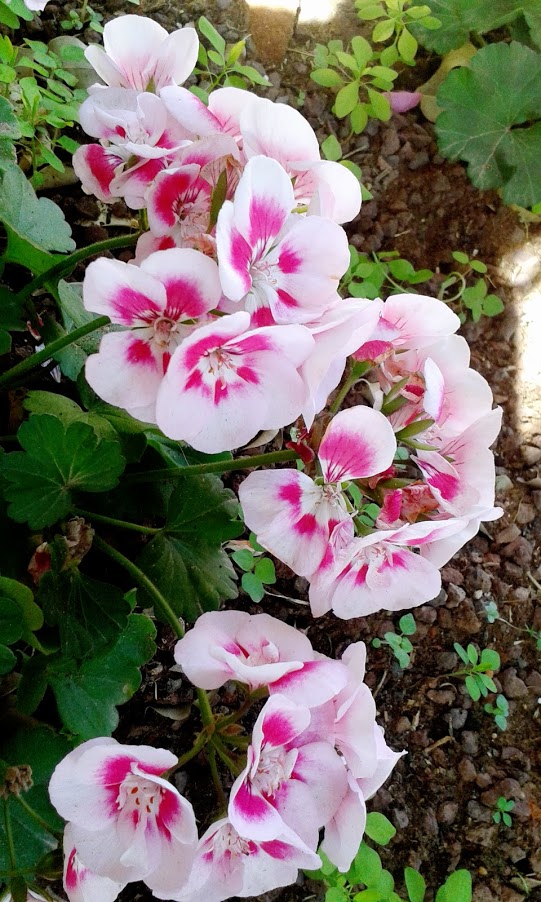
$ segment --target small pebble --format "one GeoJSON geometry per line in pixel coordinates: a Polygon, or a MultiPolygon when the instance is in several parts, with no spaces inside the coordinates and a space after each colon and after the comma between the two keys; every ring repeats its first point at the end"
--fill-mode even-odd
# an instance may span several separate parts
{"type": "Polygon", "coordinates": [[[479,747],[479,743],[477,734],[471,731],[463,731],[461,739],[463,748],[466,754],[474,756],[478,754],[479,747]]]}
{"type": "Polygon", "coordinates": [[[516,699],[524,697],[528,694],[528,689],[524,681],[517,676],[517,672],[515,668],[507,668],[500,677],[502,685],[503,692],[508,699],[516,699]]]}
{"type": "Polygon", "coordinates": [[[437,813],[437,819],[440,824],[446,825],[450,825],[455,821],[459,808],[458,802],[454,801],[447,801],[439,806],[437,813]]]}
{"type": "Polygon", "coordinates": [[[468,758],[462,758],[458,765],[458,771],[459,775],[464,782],[469,783],[474,782],[477,776],[475,767],[472,761],[468,758]]]}

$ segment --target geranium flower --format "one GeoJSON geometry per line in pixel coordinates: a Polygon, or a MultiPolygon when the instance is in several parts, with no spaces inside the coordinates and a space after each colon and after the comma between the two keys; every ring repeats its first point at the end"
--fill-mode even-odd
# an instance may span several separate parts
{"type": "Polygon", "coordinates": [[[233,897],[260,897],[271,890],[294,883],[299,869],[318,869],[321,865],[321,858],[297,837],[292,837],[290,832],[273,840],[257,842],[239,835],[228,819],[224,818],[212,824],[200,840],[196,857],[188,884],[182,892],[164,897],[154,893],[159,898],[173,899],[177,902],[199,902],[203,896],[206,902],[222,902],[233,897]]]}
{"type": "Polygon", "coordinates": [[[169,438],[186,441],[199,451],[214,453],[243,446],[261,430],[279,428],[296,420],[306,399],[306,388],[297,370],[313,348],[313,340],[308,330],[299,325],[277,326],[251,330],[249,313],[240,312],[220,318],[210,325],[199,328],[174,352],[158,394],[156,412],[156,423],[169,438]]]}
{"type": "Polygon", "coordinates": [[[193,71],[197,61],[199,42],[196,30],[189,27],[179,29],[170,34],[154,20],[136,15],[123,15],[106,23],[103,33],[103,48],[93,44],[85,49],[85,56],[101,79],[108,85],[115,87],[132,88],[138,91],[157,91],[164,86],[183,83],[193,71]]]}
{"type": "Polygon", "coordinates": [[[367,407],[355,407],[341,412],[335,416],[327,428],[318,451],[324,484],[317,484],[305,474],[294,469],[268,470],[251,473],[238,489],[246,523],[256,534],[261,545],[289,566],[296,573],[309,578],[318,568],[325,554],[332,531],[340,521],[351,520],[341,488],[342,483],[355,479],[363,479],[384,471],[392,463],[396,449],[396,442],[392,428],[382,414],[367,407]]]}
{"type": "Polygon", "coordinates": [[[155,422],[155,407],[158,391],[174,350],[194,329],[198,321],[205,320],[209,311],[218,306],[221,296],[217,266],[212,260],[195,250],[175,248],[156,252],[145,259],[140,267],[114,260],[102,258],[90,264],[86,273],[83,289],[83,298],[86,309],[109,316],[112,322],[127,327],[125,331],[110,332],[103,337],[98,353],[87,358],[86,376],[89,383],[99,396],[110,403],[125,409],[134,416],[146,422],[155,422]]]}
{"type": "Polygon", "coordinates": [[[248,748],[246,767],[236,780],[231,791],[228,811],[229,819],[241,836],[259,842],[275,840],[282,836],[297,836],[312,849],[316,847],[319,828],[329,821],[337,810],[346,792],[347,776],[340,758],[328,741],[312,740],[309,731],[303,736],[310,724],[311,714],[308,707],[297,705],[278,693],[267,701],[254,726],[251,744],[248,748]]]}
{"type": "Polygon", "coordinates": [[[373,360],[396,349],[417,349],[425,347],[456,332],[460,325],[459,317],[443,302],[430,297],[414,294],[397,294],[389,296],[383,305],[381,317],[373,337],[354,352],[353,357],[359,360],[373,360]]]}
{"type": "Polygon", "coordinates": [[[73,838],[73,826],[68,823],[65,828],[63,841],[64,859],[63,884],[69,902],[97,902],[115,902],[119,894],[124,888],[126,884],[110,880],[109,878],[99,876],[84,866],[78,857],[73,838]]]}
{"type": "Polygon", "coordinates": [[[171,752],[146,746],[124,746],[110,738],[99,738],[84,743],[66,756],[56,767],[49,785],[51,801],[61,816],[71,823],[69,839],[76,851],[78,861],[91,872],[119,884],[143,879],[150,888],[163,892],[179,889],[187,878],[191,867],[197,842],[197,832],[192,805],[161,775],[178,762],[171,752]]]}
{"type": "Polygon", "coordinates": [[[322,704],[341,690],[347,679],[347,673],[340,663],[322,656],[316,656],[308,638],[296,629],[266,614],[251,615],[240,611],[218,611],[204,613],[196,622],[194,626],[176,645],[174,655],[189,680],[197,686],[207,690],[219,688],[228,680],[236,680],[246,684],[253,690],[266,685],[271,693],[280,693],[297,702],[309,699],[313,705],[322,704]]]}
{"type": "Polygon", "coordinates": [[[348,267],[349,256],[346,233],[335,223],[319,217],[291,215],[296,203],[291,182],[285,170],[275,161],[259,155],[248,162],[235,193],[234,201],[226,201],[220,211],[217,227],[218,262],[224,294],[234,302],[242,301],[254,324],[306,322],[312,320],[336,301],[339,279],[348,267]]]}

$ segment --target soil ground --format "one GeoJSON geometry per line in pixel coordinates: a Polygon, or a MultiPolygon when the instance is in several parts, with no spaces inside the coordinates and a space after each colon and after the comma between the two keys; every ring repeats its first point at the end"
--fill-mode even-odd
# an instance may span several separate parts
{"type": "MultiPolygon", "coordinates": [[[[265,96],[300,107],[322,139],[334,131],[363,173],[363,181],[374,195],[348,229],[352,243],[362,251],[396,250],[415,265],[437,273],[425,293],[434,294],[451,267],[451,251],[461,250],[486,262],[493,288],[505,301],[505,314],[462,329],[471,344],[473,365],[487,378],[504,413],[504,425],[496,446],[498,502],[506,513],[465,547],[443,570],[443,588],[438,598],[414,611],[417,623],[411,666],[401,671],[389,650],[369,647],[367,681],[374,692],[388,744],[407,753],[370,805],[388,815],[399,831],[382,858],[398,879],[404,865],[420,867],[430,887],[440,886],[449,870],[464,866],[473,873],[475,902],[516,902],[541,900],[541,796],[540,753],[541,653],[525,629],[541,630],[541,375],[537,348],[541,331],[541,227],[525,224],[491,192],[480,192],[470,184],[463,165],[446,163],[438,153],[431,127],[417,110],[383,124],[371,123],[363,135],[349,139],[346,127],[331,116],[329,96],[310,81],[308,55],[315,40],[352,36],[356,25],[350,2],[342,2],[342,14],[325,25],[296,22],[296,13],[260,13],[249,22],[243,0],[188,0],[181,9],[169,0],[143,0],[138,8],[122,0],[93,4],[107,15],[140,11],[171,29],[205,14],[231,44],[252,30],[248,45],[250,64],[264,59],[272,85],[265,96]],[[458,667],[453,642],[496,648],[503,663],[495,682],[509,700],[510,720],[505,732],[466,694],[462,681],[446,677],[458,667]],[[493,824],[491,814],[500,795],[515,801],[512,829],[493,824]],[[492,599],[507,622],[488,623],[484,607],[492,599]],[[269,63],[269,34],[281,53],[269,63]]],[[[184,750],[193,732],[189,714],[192,692],[179,673],[170,673],[172,637],[164,630],[157,659],[146,669],[142,689],[123,712],[117,738],[184,750]]],[[[278,583],[258,608],[242,597],[239,604],[250,611],[265,610],[306,630],[316,648],[337,657],[349,642],[381,636],[398,623],[384,614],[342,623],[329,615],[314,622],[306,608],[306,582],[280,566],[278,583]]],[[[76,188],[58,196],[72,224],[78,244],[105,237],[97,204],[76,188]]],[[[179,786],[192,798],[203,828],[212,817],[213,797],[202,761],[181,773],[179,786]]],[[[277,902],[293,902],[322,896],[321,887],[300,878],[297,885],[267,895],[277,902]]],[[[66,8],[52,0],[42,16],[41,39],[56,35],[66,8]]],[[[130,886],[120,898],[125,902],[152,898],[143,886],[130,886]]],[[[426,60],[408,77],[423,80],[437,61],[426,60]]],[[[233,699],[221,695],[225,706],[233,699]]]]}

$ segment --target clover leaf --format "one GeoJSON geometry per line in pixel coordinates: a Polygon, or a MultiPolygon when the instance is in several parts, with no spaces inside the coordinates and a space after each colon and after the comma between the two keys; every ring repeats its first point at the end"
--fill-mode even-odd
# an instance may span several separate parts
{"type": "Polygon", "coordinates": [[[74,250],[75,244],[71,237],[71,230],[60,208],[48,198],[38,197],[21,169],[14,163],[2,163],[0,165],[0,219],[7,228],[32,245],[41,249],[66,252],[74,250]]]}
{"type": "Polygon", "coordinates": [[[469,67],[451,71],[438,91],[437,101],[442,111],[436,122],[439,149],[442,154],[452,160],[462,159],[468,162],[468,173],[474,185],[482,189],[501,188],[504,202],[530,207],[541,201],[541,170],[539,166],[539,148],[541,140],[541,111],[538,104],[541,91],[541,55],[515,41],[508,45],[502,42],[484,46],[473,58],[469,67]]]}
{"type": "Polygon", "coordinates": [[[221,600],[236,598],[238,593],[235,581],[235,572],[227,555],[220,546],[223,541],[238,536],[243,530],[242,524],[237,518],[238,504],[233,493],[225,489],[219,478],[211,476],[185,478],[178,483],[170,499],[166,527],[145,548],[137,563],[166,597],[177,614],[193,621],[204,611],[218,609],[221,600]]]}
{"type": "Polygon", "coordinates": [[[24,450],[3,456],[1,472],[8,484],[3,489],[5,499],[9,502],[8,515],[17,522],[27,521],[32,528],[38,529],[51,525],[68,514],[72,505],[72,492],[77,491],[102,492],[114,488],[126,464],[117,442],[98,438],[92,426],[79,422],[65,423],[52,415],[37,415],[24,422],[18,432],[18,439],[24,450]]]}

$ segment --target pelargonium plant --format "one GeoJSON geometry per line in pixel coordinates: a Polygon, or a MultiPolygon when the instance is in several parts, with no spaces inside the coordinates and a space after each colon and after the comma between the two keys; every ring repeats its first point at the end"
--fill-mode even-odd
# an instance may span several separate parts
{"type": "MultiPolygon", "coordinates": [[[[414,607],[436,597],[442,584],[439,569],[478,530],[480,522],[500,516],[494,505],[494,460],[489,448],[498,433],[501,414],[484,379],[470,368],[467,342],[456,334],[459,318],[437,299],[405,294],[374,300],[341,298],[337,290],[350,261],[343,223],[357,216],[362,196],[357,178],[341,164],[321,159],[316,135],[300,112],[230,86],[212,92],[207,106],[185,86],[197,59],[197,33],[188,27],[170,34],[142,16],[123,16],[105,25],[104,48],[90,47],[85,54],[100,78],[79,111],[81,126],[95,141],[76,150],[73,164],[85,190],[106,204],[122,197],[146,226],[130,262],[101,257],[88,265],[83,286],[83,315],[99,314],[97,325],[112,324],[85,363],[86,382],[102,401],[122,410],[157,434],[201,454],[221,455],[212,465],[216,472],[261,466],[241,483],[239,495],[245,522],[261,546],[309,582],[311,613],[349,618],[414,607]],[[230,453],[291,427],[285,451],[233,459],[230,453]],[[353,385],[358,385],[353,405],[338,409],[353,385]],[[263,467],[278,461],[297,463],[277,470],[263,467]]],[[[203,729],[184,755],[95,735],[67,753],[56,767],[49,786],[51,801],[64,822],[64,888],[70,902],[112,902],[129,882],[143,880],[157,899],[218,902],[233,896],[255,896],[295,881],[299,869],[320,868],[319,846],[341,871],[347,872],[363,838],[367,801],[388,777],[402,754],[390,749],[377,722],[374,700],[364,681],[366,650],[360,641],[347,647],[338,662],[316,652],[304,633],[267,615],[231,610],[205,612],[188,632],[146,576],[140,585],[179,637],[173,658],[196,690],[203,729]],[[171,782],[176,771],[204,751],[218,794],[217,818],[200,837],[192,804],[171,782]],[[233,714],[213,714],[210,696],[233,681],[243,701],[233,714]],[[230,771],[225,797],[218,765],[230,771]]],[[[66,569],[94,543],[137,577],[142,571],[85,528],[81,510],[71,545],[65,540],[66,569]]],[[[32,573],[37,583],[53,567],[59,546],[43,542],[34,556],[32,573]]],[[[116,483],[99,473],[93,491],[106,491],[116,483]]],[[[6,478],[16,480],[17,453],[8,456],[6,478]]],[[[85,424],[75,424],[92,456],[85,424]]],[[[56,518],[71,510],[65,495],[56,518]]],[[[36,525],[53,523],[46,512],[36,525]]]]}

